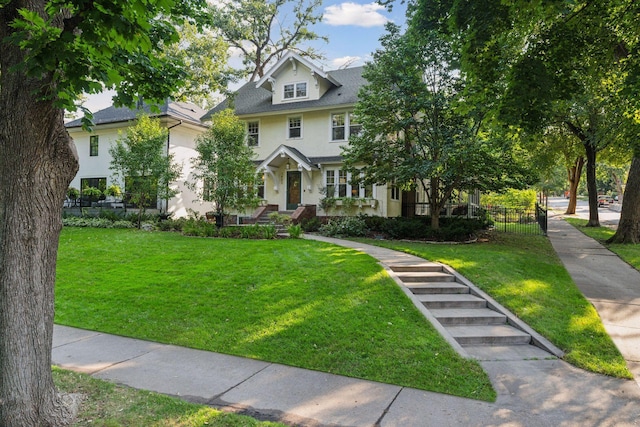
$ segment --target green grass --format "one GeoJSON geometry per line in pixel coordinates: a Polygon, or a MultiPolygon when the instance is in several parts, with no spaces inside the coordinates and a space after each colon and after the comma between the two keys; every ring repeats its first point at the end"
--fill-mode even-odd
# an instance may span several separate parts
{"type": "Polygon", "coordinates": [[[618,256],[636,269],[640,271],[640,245],[624,244],[607,244],[605,241],[615,234],[615,230],[608,227],[586,227],[587,220],[575,218],[565,218],[566,221],[588,236],[596,240],[618,255],[618,256]]]}
{"type": "Polygon", "coordinates": [[[632,378],[624,360],[606,332],[596,311],[580,292],[558,258],[546,237],[516,234],[494,233],[490,241],[471,245],[437,245],[411,242],[363,240],[369,243],[410,253],[432,261],[441,262],[451,266],[506,307],[565,352],[565,360],[581,368],[594,372],[622,378],[632,378]]]}
{"type": "Polygon", "coordinates": [[[284,427],[284,424],[269,422],[260,422],[250,417],[222,412],[206,406],[189,403],[185,401],[159,394],[116,385],[106,381],[99,380],[83,374],[63,370],[53,367],[53,374],[56,387],[67,393],[79,393],[84,397],[74,427],[88,426],[103,427],[128,426],[171,427],[198,427],[202,426],[225,427],[284,427]]]}
{"type": "Polygon", "coordinates": [[[184,237],[174,233],[107,229],[65,228],[61,234],[57,273],[55,323],[161,342],[253,358],[316,370],[490,401],[496,396],[488,377],[476,361],[461,358],[425,319],[372,257],[353,250],[308,240],[275,240],[257,241],[184,237]]]}

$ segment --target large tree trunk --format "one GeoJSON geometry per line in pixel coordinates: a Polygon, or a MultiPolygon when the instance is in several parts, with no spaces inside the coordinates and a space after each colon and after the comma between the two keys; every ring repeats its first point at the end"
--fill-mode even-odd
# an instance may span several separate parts
{"type": "Polygon", "coordinates": [[[586,225],[588,227],[600,227],[598,211],[598,197],[596,175],[596,160],[597,150],[595,146],[588,142],[584,142],[587,160],[586,165],[586,180],[589,202],[589,219],[586,225]]]}
{"type": "Polygon", "coordinates": [[[575,163],[571,167],[567,169],[569,185],[569,201],[567,209],[565,214],[575,214],[577,205],[577,192],[584,164],[584,158],[585,157],[581,156],[576,159],[575,163]]]}
{"type": "MultiPolygon", "coordinates": [[[[55,107],[52,101],[43,101],[42,87],[53,87],[49,76],[27,77],[22,73],[8,71],[23,61],[22,52],[8,43],[2,43],[0,59],[0,200],[0,426],[56,426],[68,424],[74,415],[72,401],[69,396],[62,396],[56,392],[51,375],[51,359],[54,306],[54,289],[58,241],[61,228],[61,210],[66,190],[78,167],[77,158],[73,144],[64,128],[63,111],[55,107]]],[[[5,7],[0,18],[3,36],[12,17],[7,16],[10,12],[5,7]]]]}
{"type": "Polygon", "coordinates": [[[623,204],[618,227],[616,233],[608,241],[608,243],[629,243],[636,244],[640,243],[640,158],[637,154],[633,159],[624,193],[623,204]]]}

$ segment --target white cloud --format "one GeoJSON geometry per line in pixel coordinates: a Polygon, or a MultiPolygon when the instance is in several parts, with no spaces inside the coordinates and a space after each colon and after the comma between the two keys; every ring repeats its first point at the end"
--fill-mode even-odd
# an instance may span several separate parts
{"type": "Polygon", "coordinates": [[[364,61],[362,57],[358,56],[345,56],[340,58],[336,58],[330,61],[332,69],[348,68],[354,66],[362,65],[364,61]]]}
{"type": "Polygon", "coordinates": [[[386,9],[377,3],[359,4],[351,2],[346,2],[341,4],[326,7],[323,17],[323,22],[329,25],[336,26],[344,26],[351,25],[363,27],[369,27],[382,26],[389,20],[379,12],[386,9]]]}

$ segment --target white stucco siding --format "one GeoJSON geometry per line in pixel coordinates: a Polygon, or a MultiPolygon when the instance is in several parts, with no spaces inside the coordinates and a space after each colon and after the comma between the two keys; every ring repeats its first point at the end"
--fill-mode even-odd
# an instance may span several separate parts
{"type": "Polygon", "coordinates": [[[185,217],[189,216],[189,211],[192,210],[202,215],[214,209],[210,202],[203,202],[199,201],[195,192],[188,187],[187,183],[194,181],[192,173],[192,159],[198,155],[195,149],[197,137],[203,133],[204,129],[196,128],[185,125],[180,125],[169,130],[169,149],[174,157],[174,162],[181,166],[181,174],[177,181],[173,184],[173,188],[177,189],[179,193],[169,200],[167,211],[172,214],[172,218],[185,217]]]}
{"type": "Polygon", "coordinates": [[[110,169],[110,164],[112,159],[109,150],[119,136],[117,129],[96,129],[91,133],[80,130],[71,130],[69,134],[75,143],[79,158],[79,170],[69,186],[81,189],[81,180],[84,178],[107,178],[107,186],[114,184],[123,186],[123,183],[115,182],[112,178],[112,173],[110,169]],[[90,156],[90,136],[98,136],[98,156],[90,156]]]}
{"type": "Polygon", "coordinates": [[[341,147],[345,145],[347,141],[331,141],[331,115],[335,112],[350,111],[350,107],[318,111],[292,112],[269,116],[255,117],[242,117],[246,121],[259,121],[259,145],[254,150],[259,160],[267,158],[277,148],[282,144],[295,148],[308,157],[316,157],[337,156],[341,155],[341,147]],[[289,118],[300,117],[302,121],[302,127],[301,138],[289,138],[289,118]]]}

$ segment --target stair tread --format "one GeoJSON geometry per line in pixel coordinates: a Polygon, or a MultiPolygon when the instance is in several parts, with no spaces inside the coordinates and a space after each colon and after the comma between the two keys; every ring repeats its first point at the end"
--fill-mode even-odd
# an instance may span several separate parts
{"type": "Polygon", "coordinates": [[[410,272],[399,272],[397,275],[402,278],[404,277],[409,278],[419,278],[423,277],[427,278],[436,277],[445,277],[443,276],[452,277],[456,277],[448,273],[440,271],[412,271],[410,272]]]}
{"type": "Polygon", "coordinates": [[[458,318],[481,317],[506,318],[505,315],[494,310],[487,308],[436,308],[429,311],[437,318],[458,318]]]}
{"type": "Polygon", "coordinates": [[[446,327],[447,331],[455,338],[466,337],[493,337],[497,336],[504,337],[531,337],[527,333],[508,325],[467,325],[463,326],[452,326],[446,327]]]}
{"type": "Polygon", "coordinates": [[[401,264],[394,264],[389,266],[390,269],[395,272],[404,272],[439,271],[443,271],[443,267],[442,264],[431,262],[425,262],[421,263],[401,264]]]}
{"type": "Polygon", "coordinates": [[[483,299],[470,294],[417,294],[416,297],[422,302],[428,302],[432,301],[436,302],[451,301],[486,301],[483,299]]]}
{"type": "Polygon", "coordinates": [[[411,282],[404,284],[410,289],[418,289],[439,288],[461,288],[468,289],[468,286],[455,282],[411,282]]]}

